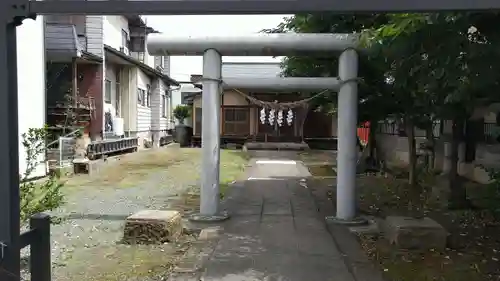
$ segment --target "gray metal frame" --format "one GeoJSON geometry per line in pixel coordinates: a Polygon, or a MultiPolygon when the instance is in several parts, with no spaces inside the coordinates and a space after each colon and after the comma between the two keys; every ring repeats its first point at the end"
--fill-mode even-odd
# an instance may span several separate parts
{"type": "Polygon", "coordinates": [[[4,180],[0,190],[0,280],[19,280],[20,258],[19,248],[20,244],[19,235],[20,224],[19,219],[19,156],[17,79],[16,28],[25,19],[37,14],[153,14],[159,15],[198,14],[287,14],[299,12],[394,12],[417,11],[470,10],[500,10],[500,1],[496,0],[351,0],[203,0],[135,1],[120,1],[119,6],[113,1],[47,1],[3,0],[0,4],[0,21],[3,26],[0,29],[0,75],[3,79],[0,88],[0,129],[5,135],[0,140],[0,157],[3,162],[0,168],[0,178],[4,180]]]}
{"type": "Polygon", "coordinates": [[[162,15],[195,14],[290,14],[301,12],[323,12],[332,11],[341,13],[360,12],[401,12],[457,10],[485,10],[500,9],[500,1],[494,0],[368,0],[247,0],[165,0],[147,1],[120,1],[120,5],[110,4],[114,1],[76,1],[30,2],[29,9],[38,14],[55,13],[98,14],[133,14],[162,15]]]}

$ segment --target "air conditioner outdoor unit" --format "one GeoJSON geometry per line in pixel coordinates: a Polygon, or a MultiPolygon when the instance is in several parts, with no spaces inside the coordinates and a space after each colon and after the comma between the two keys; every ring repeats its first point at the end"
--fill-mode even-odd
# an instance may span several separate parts
{"type": "Polygon", "coordinates": [[[127,55],[130,55],[129,50],[127,47],[122,47],[121,46],[120,51],[127,55]]]}

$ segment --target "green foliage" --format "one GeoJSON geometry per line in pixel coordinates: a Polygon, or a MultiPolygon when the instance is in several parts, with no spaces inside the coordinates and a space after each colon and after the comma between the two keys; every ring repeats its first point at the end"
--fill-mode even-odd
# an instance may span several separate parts
{"type": "MultiPolygon", "coordinates": [[[[350,15],[344,15],[332,13],[312,14],[297,14],[284,20],[277,28],[266,30],[263,32],[274,33],[294,32],[301,33],[359,33],[368,28],[377,27],[387,22],[387,16],[380,14],[350,15]]],[[[378,97],[386,95],[386,87],[383,77],[385,70],[385,65],[378,62],[379,58],[370,56],[360,56],[359,76],[363,78],[360,84],[359,90],[360,106],[360,121],[366,121],[372,119],[384,110],[375,111],[372,109],[381,109],[391,104],[383,101],[378,97]],[[364,110],[369,108],[372,110],[364,110]]],[[[284,76],[306,77],[318,77],[328,76],[333,77],[338,76],[338,53],[332,53],[331,55],[315,56],[289,56],[282,61],[283,73],[284,76]]],[[[311,103],[310,107],[319,109],[323,111],[334,112],[337,106],[337,93],[333,92],[315,99],[311,103]]]]}
{"type": "Polygon", "coordinates": [[[188,118],[191,114],[191,107],[187,105],[177,105],[173,111],[173,114],[176,119],[182,124],[183,123],[185,118],[188,118]]]}
{"type": "MultiPolygon", "coordinates": [[[[264,31],[272,33],[286,32],[309,33],[355,33],[360,35],[360,45],[366,50],[360,54],[359,75],[362,79],[359,89],[359,121],[374,121],[389,118],[403,120],[408,128],[418,127],[424,129],[429,129],[435,119],[452,120],[455,125],[453,143],[456,144],[460,138],[461,128],[477,107],[494,102],[498,102],[499,97],[496,93],[500,88],[500,47],[500,34],[496,28],[500,23],[500,12],[442,12],[441,13],[340,15],[332,13],[312,14],[297,14],[284,20],[277,28],[264,31]]],[[[338,66],[337,53],[330,56],[316,57],[287,57],[283,62],[283,76],[337,76],[338,66]]],[[[332,111],[337,107],[337,95],[333,93],[313,101],[332,111]]],[[[416,173],[416,155],[415,142],[409,140],[410,164],[411,175],[416,173]]],[[[455,171],[450,174],[450,186],[458,186],[457,175],[455,171]]],[[[464,195],[463,189],[452,187],[460,197],[464,195]]],[[[414,140],[414,135],[408,130],[408,137],[414,140]]]]}
{"type": "Polygon", "coordinates": [[[63,195],[61,189],[63,184],[58,173],[52,173],[47,178],[40,180],[32,180],[33,174],[35,172],[40,161],[40,156],[45,153],[45,142],[47,135],[47,127],[42,128],[30,128],[27,133],[22,134],[22,142],[26,155],[26,170],[20,177],[20,206],[21,212],[20,216],[22,222],[28,220],[33,214],[57,208],[63,203],[63,195]]]}

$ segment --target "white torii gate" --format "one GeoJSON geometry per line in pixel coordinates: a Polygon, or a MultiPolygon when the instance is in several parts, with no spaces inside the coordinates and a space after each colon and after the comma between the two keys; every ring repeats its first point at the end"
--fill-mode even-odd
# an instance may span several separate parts
{"type": "Polygon", "coordinates": [[[342,222],[349,222],[355,219],[356,211],[355,185],[357,157],[356,137],[357,131],[357,105],[358,101],[357,90],[358,55],[356,51],[357,36],[349,34],[303,34],[286,33],[282,34],[253,34],[229,37],[221,36],[176,37],[160,34],[149,34],[147,40],[147,49],[151,55],[203,55],[203,62],[202,129],[202,162],[200,214],[195,216],[197,220],[217,220],[226,219],[229,215],[219,211],[220,130],[220,94],[223,81],[226,87],[256,89],[261,88],[281,90],[323,90],[327,89],[338,90],[338,109],[337,206],[336,219],[342,222]],[[253,79],[229,79],[222,81],[221,73],[222,55],[234,56],[258,56],[267,55],[272,56],[303,55],[333,52],[340,50],[338,78],[293,78],[253,79]]]}

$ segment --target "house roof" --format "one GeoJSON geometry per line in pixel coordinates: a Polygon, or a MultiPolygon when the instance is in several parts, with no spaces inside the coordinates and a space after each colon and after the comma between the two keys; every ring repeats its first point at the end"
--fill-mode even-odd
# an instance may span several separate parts
{"type": "Polygon", "coordinates": [[[105,51],[110,53],[136,66],[150,76],[157,77],[161,79],[168,85],[172,85],[179,86],[179,82],[178,82],[167,75],[163,73],[159,70],[152,67],[134,58],[119,51],[108,45],[104,45],[104,47],[105,51]]]}
{"type": "Polygon", "coordinates": [[[94,54],[90,53],[91,52],[81,50],[80,52],[81,54],[81,58],[88,61],[92,61],[94,62],[101,63],[103,62],[103,58],[94,54]]]}

